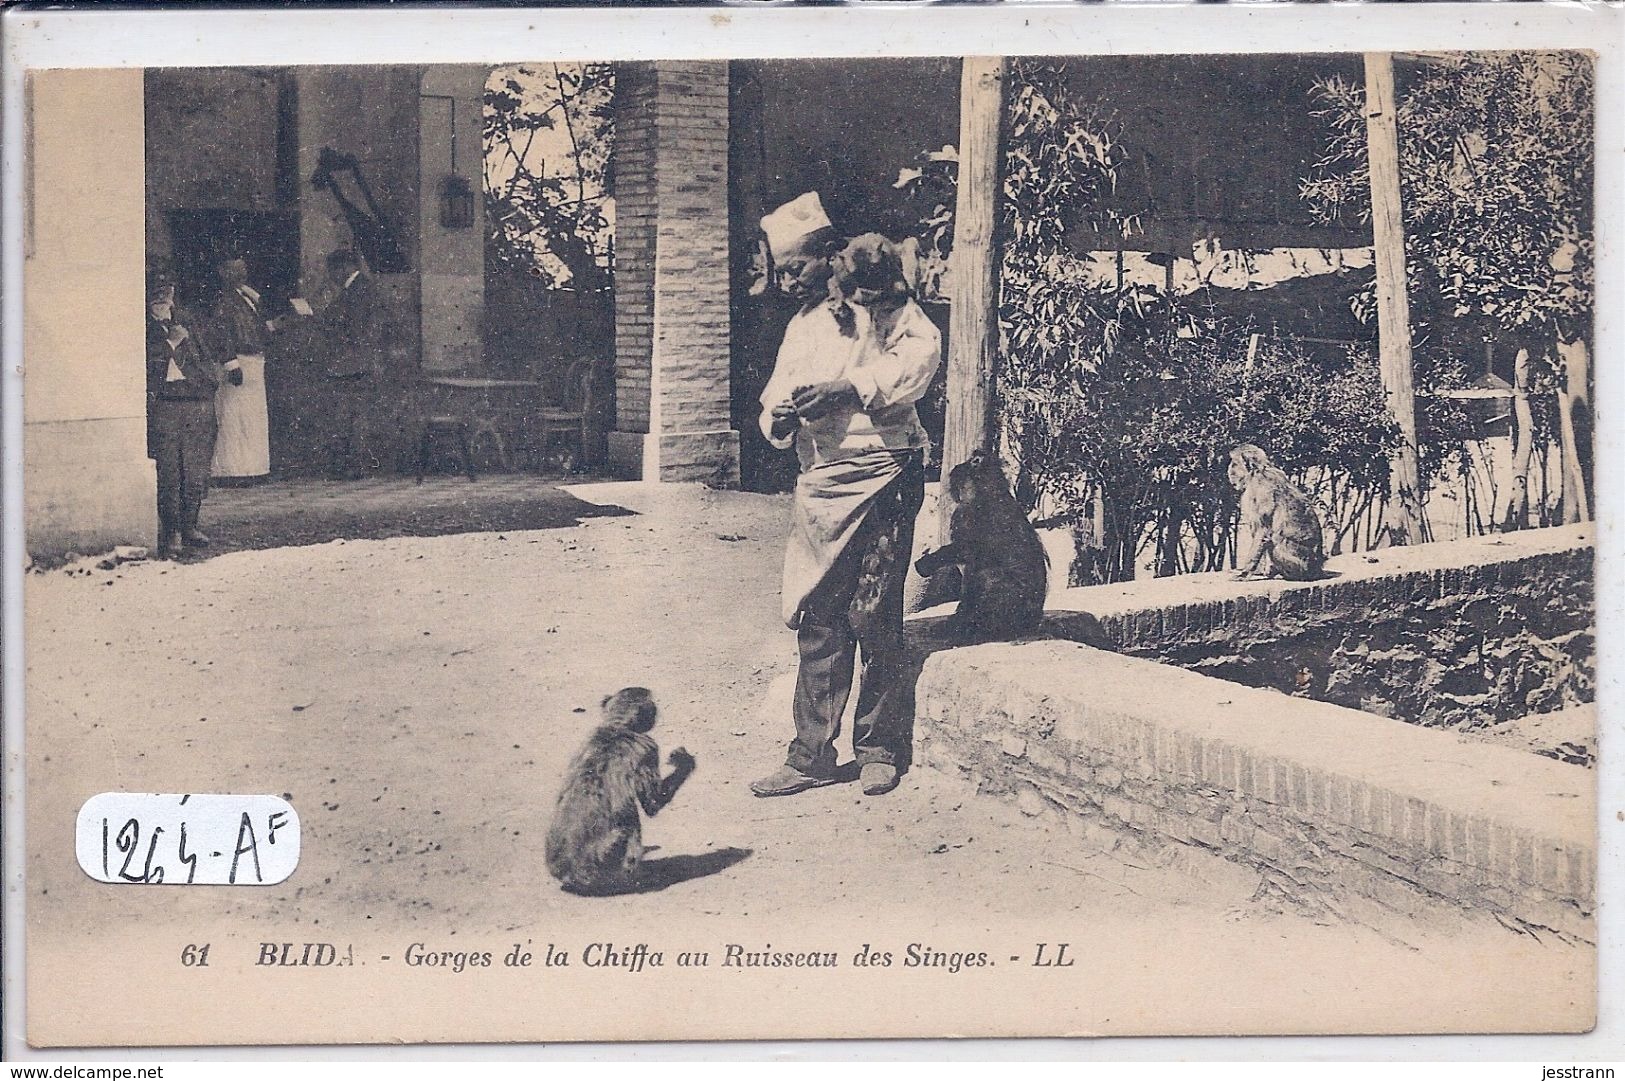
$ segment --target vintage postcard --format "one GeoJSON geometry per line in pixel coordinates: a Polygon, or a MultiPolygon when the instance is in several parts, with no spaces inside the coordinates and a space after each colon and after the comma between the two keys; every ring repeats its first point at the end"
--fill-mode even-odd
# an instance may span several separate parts
{"type": "Polygon", "coordinates": [[[29,68],[20,103],[21,425],[20,622],[27,1036],[34,1046],[949,1037],[1587,1032],[1598,1011],[1598,669],[1594,558],[1607,479],[1594,428],[1597,359],[1619,340],[1596,286],[1614,216],[1599,216],[1598,89],[1618,54],[1589,51],[1576,11],[1546,36],[1415,37],[1414,49],[1255,35],[1243,51],[1159,46],[1145,28],[1099,52],[1078,10],[1005,49],[812,46],[890,28],[835,10],[825,37],[797,46],[767,11],[714,16],[719,33],[618,50],[608,10],[592,52],[520,32],[452,62],[264,62],[257,52],[29,68]]]}

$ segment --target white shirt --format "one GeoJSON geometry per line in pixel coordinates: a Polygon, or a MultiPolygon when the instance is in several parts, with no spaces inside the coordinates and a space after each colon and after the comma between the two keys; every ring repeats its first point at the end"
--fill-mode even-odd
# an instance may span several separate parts
{"type": "MultiPolygon", "coordinates": [[[[185,380],[185,376],[174,358],[174,354],[176,346],[166,338],[166,344],[169,349],[169,357],[166,372],[165,383],[185,380]]],[[[163,322],[169,322],[173,317],[173,305],[152,305],[151,309],[153,316],[163,322]]]]}
{"type": "Polygon", "coordinates": [[[919,421],[914,403],[925,393],[941,362],[940,333],[919,305],[910,299],[891,316],[889,327],[876,327],[867,309],[852,304],[856,335],[843,334],[828,302],[797,313],[788,324],[773,373],[760,398],[763,409],[758,422],[765,437],[780,450],[796,444],[802,468],[883,448],[897,450],[925,448],[930,440],[919,421]],[[790,398],[796,388],[845,377],[856,389],[862,405],[845,405],[814,421],[804,421],[798,431],[779,441],[772,437],[772,408],[790,398]]]}

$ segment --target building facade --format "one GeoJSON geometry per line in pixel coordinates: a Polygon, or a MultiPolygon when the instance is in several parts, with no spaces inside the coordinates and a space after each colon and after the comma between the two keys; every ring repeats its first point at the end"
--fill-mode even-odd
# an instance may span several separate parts
{"type": "MultiPolygon", "coordinates": [[[[422,373],[481,371],[491,327],[525,317],[510,311],[488,320],[481,133],[488,65],[38,72],[32,81],[25,366],[28,546],[37,553],[152,540],[153,468],[145,455],[142,317],[145,265],[166,260],[180,273],[184,303],[209,306],[217,249],[230,244],[248,257],[251,282],[281,306],[292,296],[318,296],[328,251],[356,244],[356,205],[389,229],[403,259],[373,272],[385,297],[389,367],[378,407],[396,441],[381,467],[396,468],[411,451],[407,425],[389,423],[422,373]],[[327,153],[354,162],[367,191],[347,181],[344,196],[312,181],[327,153]],[[459,219],[447,202],[457,177],[473,183],[470,213],[459,219]]],[[[793,476],[793,461],[756,434],[756,403],[790,312],[780,297],[752,290],[759,216],[802,191],[819,190],[839,230],[899,235],[918,223],[895,185],[899,171],[958,139],[958,60],[937,58],[881,61],[656,61],[619,65],[616,90],[613,378],[608,466],[618,477],[782,490],[793,476]]],[[[1122,241],[1129,271],[1161,252],[1177,283],[1203,275],[1202,243],[1254,257],[1263,248],[1345,252],[1352,267],[1370,241],[1361,230],[1329,229],[1310,222],[1297,197],[1297,177],[1317,146],[1308,88],[1316,77],[1346,74],[1347,58],[1234,57],[1195,59],[1098,58],[1067,62],[1070,88],[1117,115],[1129,161],[1119,196],[1139,203],[1145,230],[1122,241]]],[[[296,331],[279,337],[269,364],[274,469],[294,476],[314,468],[322,426],[317,394],[322,344],[296,331]]],[[[1114,257],[1105,238],[1078,233],[1078,253],[1114,257]]],[[[940,426],[940,400],[926,401],[927,425],[940,426]]]]}

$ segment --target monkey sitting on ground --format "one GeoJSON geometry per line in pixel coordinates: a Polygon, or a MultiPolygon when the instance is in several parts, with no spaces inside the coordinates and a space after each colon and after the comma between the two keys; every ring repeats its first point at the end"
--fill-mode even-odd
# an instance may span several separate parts
{"type": "Polygon", "coordinates": [[[695,759],[682,747],[672,751],[668,760],[674,769],[664,779],[660,775],[659,747],[648,734],[656,722],[657,708],[649,690],[629,686],[602,700],[604,723],[595,730],[568,768],[544,847],[547,868],[567,892],[588,894],[612,892],[634,885],[643,854],[640,809],[652,816],[668,804],[695,767],[695,759]]]}
{"type": "Polygon", "coordinates": [[[1249,444],[1236,447],[1229,455],[1228,478],[1240,494],[1240,523],[1243,540],[1240,567],[1235,576],[1239,581],[1250,577],[1278,577],[1301,582],[1319,577],[1325,561],[1322,525],[1308,498],[1260,448],[1249,444]]]}
{"type": "Polygon", "coordinates": [[[962,568],[962,584],[959,603],[950,625],[955,636],[972,641],[1008,639],[1034,632],[1041,621],[1046,596],[1048,564],[1042,542],[1009,488],[996,457],[981,449],[950,471],[947,484],[952,505],[948,546],[923,554],[915,563],[916,572],[928,579],[952,563],[962,568]]]}

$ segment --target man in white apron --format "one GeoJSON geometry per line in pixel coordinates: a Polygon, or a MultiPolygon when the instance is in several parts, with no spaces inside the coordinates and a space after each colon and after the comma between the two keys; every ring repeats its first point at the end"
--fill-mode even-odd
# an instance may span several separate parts
{"type": "Polygon", "coordinates": [[[916,516],[923,500],[923,459],[929,441],[914,409],[940,363],[940,338],[928,319],[882,341],[874,333],[866,308],[830,297],[831,258],[842,246],[815,193],[806,193],[761,220],[783,290],[803,304],[787,327],[773,374],[761,396],[763,433],[776,448],[796,447],[800,465],[784,571],[782,602],[784,620],[797,634],[800,660],[793,709],[795,732],[784,767],[750,785],[757,796],[787,795],[835,782],[836,740],[861,652],[853,745],[864,793],[881,794],[895,788],[909,719],[902,594],[916,516]]]}
{"type": "Polygon", "coordinates": [[[229,254],[216,265],[223,287],[214,315],[226,377],[215,398],[218,429],[212,471],[214,478],[245,481],[265,477],[270,471],[267,395],[265,377],[265,341],[276,325],[264,315],[261,294],[247,284],[247,265],[241,257],[229,254]]]}

